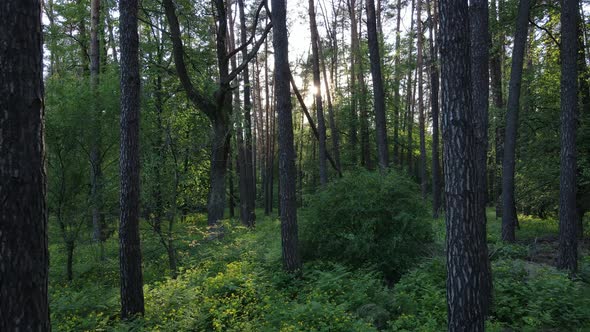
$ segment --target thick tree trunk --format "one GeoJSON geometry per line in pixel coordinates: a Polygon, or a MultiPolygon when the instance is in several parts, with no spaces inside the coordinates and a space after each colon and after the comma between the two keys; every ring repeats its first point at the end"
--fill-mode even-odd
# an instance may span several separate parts
{"type": "Polygon", "coordinates": [[[42,30],[41,21],[41,0],[5,0],[0,2],[0,60],[2,66],[0,73],[0,193],[0,277],[0,331],[49,331],[50,327],[47,289],[48,279],[47,217],[44,130],[42,30]]]}
{"type": "Polygon", "coordinates": [[[502,241],[511,242],[515,241],[515,228],[517,223],[517,219],[515,203],[515,164],[516,144],[520,95],[524,58],[527,36],[527,31],[530,8],[530,0],[520,0],[518,8],[518,13],[512,60],[511,76],[509,86],[508,109],[506,119],[506,129],[504,141],[504,155],[503,160],[502,183],[502,241]]]}
{"type": "Polygon", "coordinates": [[[431,58],[430,70],[431,82],[431,101],[432,123],[432,182],[433,218],[438,218],[441,207],[441,175],[439,153],[439,80],[438,57],[438,50],[434,43],[435,37],[434,27],[437,21],[436,9],[433,0],[429,0],[429,14],[430,20],[435,23],[429,25],[429,39],[431,58]]]}
{"type": "Polygon", "coordinates": [[[286,21],[286,0],[270,0],[273,10],[272,15],[274,27],[274,36],[273,40],[275,64],[275,77],[277,106],[280,110],[278,122],[279,128],[279,174],[281,186],[280,199],[281,199],[280,210],[283,266],[287,272],[296,273],[302,268],[298,247],[297,213],[295,178],[296,180],[295,155],[293,137],[292,112],[290,89],[290,73],[288,57],[288,39],[286,21]]]}
{"type": "Polygon", "coordinates": [[[576,273],[578,265],[577,260],[578,252],[577,245],[578,235],[576,230],[578,222],[576,199],[577,185],[576,181],[577,169],[577,159],[576,140],[578,108],[578,72],[577,68],[578,54],[578,25],[579,9],[577,0],[562,0],[561,27],[561,136],[560,171],[559,228],[559,247],[557,263],[559,268],[568,270],[572,273],[576,273]]]}
{"type": "Polygon", "coordinates": [[[473,115],[471,120],[475,136],[475,164],[476,176],[475,180],[477,227],[476,231],[478,252],[482,266],[479,276],[479,296],[483,305],[484,315],[488,314],[491,303],[492,282],[491,267],[488,256],[486,208],[487,196],[487,167],[488,133],[489,85],[489,47],[490,43],[489,28],[489,13],[487,0],[472,0],[469,7],[471,76],[473,115]]]}
{"type": "Polygon", "coordinates": [[[476,141],[473,127],[470,68],[469,19],[467,1],[459,0],[439,1],[440,15],[442,100],[446,206],[447,239],[446,243],[447,263],[447,285],[448,331],[484,331],[485,313],[485,300],[481,293],[481,282],[486,266],[479,251],[479,231],[481,230],[476,209],[478,203],[476,174],[476,141]]]}
{"type": "Polygon", "coordinates": [[[326,128],[323,108],[323,104],[321,88],[320,67],[318,44],[320,44],[316,21],[314,0],[308,0],[309,10],[311,38],[312,60],[312,66],[314,90],[316,90],[315,98],[317,119],[319,138],[319,168],[320,182],[321,186],[327,185],[328,179],[326,157],[326,128]]]}
{"type": "Polygon", "coordinates": [[[389,167],[389,155],[387,137],[385,109],[385,100],[383,83],[383,79],[381,71],[381,59],[379,51],[379,38],[377,32],[377,26],[375,12],[375,5],[374,0],[366,0],[367,25],[368,39],[370,58],[370,62],[373,85],[374,104],[375,116],[376,138],[378,154],[379,166],[382,171],[389,167]]]}
{"type": "MultiPolygon", "coordinates": [[[[227,121],[224,116],[218,116],[213,123],[211,145],[210,187],[208,201],[208,223],[212,236],[222,236],[223,231],[220,227],[220,222],[224,217],[226,189],[227,160],[228,158],[230,141],[229,128],[227,121]]],[[[229,100],[224,103],[228,103],[231,108],[231,96],[228,92],[229,100]]]]}
{"type": "Polygon", "coordinates": [[[140,95],[139,54],[138,19],[138,0],[133,0],[119,2],[120,21],[121,65],[121,136],[120,169],[121,190],[120,203],[121,207],[119,235],[120,252],[121,296],[121,319],[130,319],[137,315],[143,315],[144,310],[143,286],[139,226],[140,196],[139,151],[140,95]]]}

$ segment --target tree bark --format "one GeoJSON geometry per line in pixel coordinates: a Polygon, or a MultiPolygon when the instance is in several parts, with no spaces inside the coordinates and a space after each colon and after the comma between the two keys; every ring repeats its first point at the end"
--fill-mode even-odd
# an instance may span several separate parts
{"type": "Polygon", "coordinates": [[[578,0],[562,0],[561,27],[561,126],[560,179],[559,222],[559,246],[557,264],[559,268],[569,270],[572,274],[576,272],[578,267],[577,260],[578,253],[577,246],[578,235],[576,230],[578,225],[576,198],[577,184],[576,180],[577,172],[577,156],[576,143],[578,108],[578,72],[577,68],[578,54],[578,27],[577,23],[579,15],[578,0]]]}
{"type": "Polygon", "coordinates": [[[301,261],[298,249],[297,213],[296,200],[296,192],[295,181],[296,177],[295,158],[292,117],[292,109],[290,91],[290,73],[288,55],[288,36],[286,22],[286,0],[271,0],[274,29],[273,41],[275,65],[275,80],[277,107],[280,111],[278,120],[279,144],[279,174],[281,186],[280,197],[281,201],[280,210],[282,249],[283,266],[287,272],[296,273],[301,269],[301,261]]]}
{"type": "Polygon", "coordinates": [[[511,76],[509,86],[508,109],[506,119],[506,129],[504,141],[504,149],[502,179],[502,240],[506,242],[515,242],[515,228],[517,223],[517,219],[515,203],[515,160],[519,105],[525,48],[526,46],[528,21],[530,9],[530,0],[520,0],[518,8],[518,12],[512,60],[511,76]]]}
{"type": "Polygon", "coordinates": [[[312,66],[314,90],[316,90],[315,98],[317,119],[319,138],[319,163],[320,185],[325,186],[328,181],[326,158],[326,128],[323,108],[323,104],[321,88],[320,67],[318,44],[319,44],[319,36],[317,28],[316,19],[314,0],[308,0],[309,10],[311,38],[312,60],[312,66]]]}
{"type": "Polygon", "coordinates": [[[470,33],[467,1],[461,0],[439,1],[442,92],[442,117],[444,149],[446,216],[447,239],[446,243],[447,263],[447,287],[448,331],[484,331],[485,315],[485,307],[481,292],[481,276],[485,269],[485,264],[481,260],[478,243],[480,227],[477,221],[478,215],[476,209],[478,202],[476,191],[476,144],[472,116],[473,107],[471,93],[470,60],[470,33]]]}
{"type": "Polygon", "coordinates": [[[487,167],[488,133],[489,85],[489,48],[490,44],[489,27],[489,13],[487,0],[471,0],[469,8],[470,36],[471,81],[472,87],[472,102],[473,108],[472,124],[475,136],[475,167],[476,209],[477,243],[482,269],[479,275],[481,279],[479,283],[480,287],[478,296],[481,298],[484,314],[488,314],[491,303],[492,282],[491,267],[488,256],[486,208],[487,196],[487,167]]]}
{"type": "Polygon", "coordinates": [[[119,2],[120,22],[121,75],[121,136],[120,169],[121,191],[120,202],[121,208],[119,233],[121,286],[121,319],[130,319],[137,315],[143,315],[144,310],[143,286],[139,227],[140,183],[139,162],[140,86],[139,62],[138,11],[138,0],[133,0],[119,2]]]}
{"type": "Polygon", "coordinates": [[[48,300],[48,262],[46,182],[44,134],[43,73],[41,0],[5,0],[0,2],[0,60],[2,67],[0,75],[0,331],[50,331],[48,300]]]}
{"type": "Polygon", "coordinates": [[[377,28],[375,12],[375,5],[374,0],[366,0],[367,26],[371,73],[372,74],[374,102],[375,117],[376,137],[378,154],[379,166],[382,171],[388,168],[389,164],[388,148],[385,111],[385,100],[383,83],[383,79],[381,71],[381,59],[379,51],[379,38],[377,32],[377,28]]]}

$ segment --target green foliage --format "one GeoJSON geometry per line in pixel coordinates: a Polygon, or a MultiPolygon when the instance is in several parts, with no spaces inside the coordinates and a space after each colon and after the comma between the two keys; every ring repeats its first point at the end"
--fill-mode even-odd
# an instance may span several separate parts
{"type": "MultiPolygon", "coordinates": [[[[492,264],[494,288],[492,311],[487,323],[490,330],[500,330],[500,328],[509,328],[520,331],[535,331],[553,328],[568,330],[576,328],[590,328],[590,300],[588,296],[590,289],[587,283],[571,280],[566,274],[546,265],[533,263],[517,259],[497,260],[492,264]]],[[[390,322],[390,326],[393,331],[437,331],[446,329],[446,269],[442,257],[428,261],[404,276],[394,287],[395,319],[390,322]]]]}
{"type": "Polygon", "coordinates": [[[424,256],[427,252],[428,244],[433,242],[433,233],[426,206],[421,199],[417,185],[409,178],[393,171],[385,175],[363,171],[348,174],[343,178],[334,182],[310,198],[308,207],[303,213],[300,229],[303,254],[306,259],[317,259],[330,260],[345,263],[353,267],[374,266],[389,278],[398,279],[402,273],[414,265],[419,257],[424,256]]]}
{"type": "MultiPolygon", "coordinates": [[[[306,265],[301,278],[295,278],[282,272],[279,222],[271,219],[259,220],[255,231],[225,223],[226,235],[222,241],[205,241],[205,221],[200,219],[195,223],[177,223],[176,234],[187,234],[178,240],[183,266],[177,279],[163,278],[166,273],[160,269],[162,260],[153,251],[161,251],[156,234],[146,229],[142,232],[143,249],[149,255],[144,261],[146,315],[132,322],[120,322],[118,318],[118,276],[115,262],[99,262],[92,255],[92,246],[82,246],[79,256],[88,262],[75,265],[78,273],[84,273],[84,278],[79,278],[70,283],[61,283],[57,274],[50,285],[53,328],[60,331],[95,330],[126,331],[371,331],[385,327],[391,316],[393,295],[383,283],[381,275],[371,270],[354,270],[336,263],[320,262],[306,265]]],[[[63,254],[53,245],[51,271],[55,272],[63,262],[63,254]]],[[[116,256],[116,241],[109,240],[106,244],[108,257],[116,256]]]]}

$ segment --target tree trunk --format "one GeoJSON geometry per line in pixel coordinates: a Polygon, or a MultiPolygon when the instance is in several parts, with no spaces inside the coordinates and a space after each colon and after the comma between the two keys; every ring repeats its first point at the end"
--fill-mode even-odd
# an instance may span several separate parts
{"type": "Polygon", "coordinates": [[[469,7],[471,75],[473,115],[471,124],[475,135],[475,163],[476,213],[477,217],[476,222],[476,242],[482,268],[479,275],[480,279],[479,283],[480,287],[478,296],[481,298],[484,314],[488,314],[491,303],[492,282],[491,267],[488,256],[486,208],[487,196],[487,167],[489,88],[489,48],[490,44],[489,27],[489,13],[487,0],[472,0],[469,7]]]}
{"type": "Polygon", "coordinates": [[[121,136],[120,169],[121,190],[120,203],[121,207],[119,237],[120,250],[121,298],[121,319],[130,319],[137,315],[143,315],[144,309],[143,287],[139,227],[139,209],[140,201],[139,197],[140,189],[139,158],[140,86],[139,63],[138,12],[138,0],[133,0],[119,2],[120,21],[121,65],[121,136]]]}
{"type": "Polygon", "coordinates": [[[357,78],[357,54],[359,41],[356,14],[356,0],[348,0],[347,2],[351,25],[351,44],[350,67],[350,83],[349,87],[350,95],[351,110],[349,122],[349,153],[353,165],[357,165],[357,147],[358,143],[357,130],[358,118],[357,107],[359,103],[358,93],[359,91],[356,80],[357,78]]]}
{"type": "Polygon", "coordinates": [[[447,263],[447,285],[448,331],[484,331],[485,315],[485,300],[481,293],[481,281],[486,265],[481,259],[478,243],[481,229],[477,221],[478,215],[476,210],[478,199],[475,189],[477,185],[476,176],[476,144],[472,116],[473,107],[471,95],[469,19],[467,1],[457,0],[439,1],[440,14],[441,58],[443,133],[445,176],[447,239],[446,243],[447,263]]]}
{"type": "Polygon", "coordinates": [[[328,106],[328,112],[330,129],[332,141],[332,148],[333,158],[337,169],[341,172],[340,153],[340,142],[339,133],[336,124],[333,105],[332,102],[331,89],[331,85],[328,83],[326,66],[321,41],[318,41],[318,47],[319,55],[321,62],[323,79],[325,87],[328,106]]]}
{"type": "Polygon", "coordinates": [[[569,270],[573,275],[577,270],[577,260],[578,252],[577,245],[578,235],[576,231],[578,221],[577,214],[576,195],[577,185],[576,181],[577,169],[577,157],[576,144],[578,96],[578,72],[577,68],[578,54],[578,38],[577,34],[579,13],[578,0],[562,0],[561,27],[561,136],[560,171],[559,228],[559,246],[557,264],[559,268],[569,270]]]}
{"type": "Polygon", "coordinates": [[[426,200],[427,194],[426,159],[426,147],[424,107],[423,76],[423,49],[424,45],[423,36],[422,19],[421,21],[422,13],[422,0],[417,0],[417,60],[418,82],[418,98],[419,120],[420,154],[420,179],[422,196],[423,200],[426,200]]]}
{"type": "MultiPolygon", "coordinates": [[[[100,45],[99,34],[100,10],[100,0],[91,0],[91,15],[90,46],[89,50],[90,54],[90,73],[91,89],[93,97],[92,106],[92,116],[93,122],[92,127],[93,133],[92,137],[90,158],[91,168],[91,195],[92,213],[93,235],[94,241],[98,243],[102,248],[104,239],[104,220],[105,218],[103,208],[103,181],[101,151],[101,117],[102,113],[100,103],[100,97],[98,89],[100,72],[100,45]]],[[[103,254],[100,259],[104,260],[103,254]]]]}
{"type": "Polygon", "coordinates": [[[288,39],[286,21],[286,0],[271,0],[274,29],[274,36],[273,41],[275,65],[275,77],[277,106],[280,110],[278,122],[279,128],[279,174],[281,186],[280,199],[281,199],[280,210],[283,266],[287,272],[296,273],[301,269],[301,261],[298,250],[298,237],[295,178],[296,180],[295,155],[293,137],[292,112],[290,89],[290,73],[288,55],[288,39]]]}
{"type": "Polygon", "coordinates": [[[73,258],[75,246],[72,240],[70,240],[66,242],[67,261],[66,264],[66,277],[68,281],[72,281],[73,279],[73,258]]]}
{"type": "MultiPolygon", "coordinates": [[[[227,161],[229,153],[230,138],[228,125],[225,116],[220,115],[213,121],[213,129],[211,141],[211,148],[210,187],[207,212],[208,212],[208,223],[212,237],[222,236],[223,231],[220,227],[219,223],[224,217],[226,189],[225,179],[227,172],[227,161]]],[[[229,107],[231,107],[231,94],[227,93],[230,99],[223,104],[229,103],[229,107]]],[[[225,99],[229,99],[226,95],[225,99]]]]}
{"type": "Polygon", "coordinates": [[[509,86],[508,109],[506,119],[506,129],[504,143],[504,155],[503,160],[502,183],[502,240],[506,242],[515,242],[515,229],[517,222],[514,181],[516,160],[515,160],[519,105],[523,67],[524,56],[527,37],[527,31],[530,8],[530,0],[520,0],[518,8],[518,13],[512,60],[511,76],[509,86]]]}
{"type": "MultiPolygon", "coordinates": [[[[503,122],[504,105],[504,101],[502,85],[502,58],[504,38],[497,32],[492,41],[492,50],[490,60],[490,70],[491,88],[493,104],[497,113],[502,114],[495,118],[495,175],[494,173],[495,184],[494,199],[496,203],[496,218],[502,217],[502,205],[501,201],[502,185],[502,165],[504,149],[503,148],[503,141],[505,133],[503,122]]],[[[497,30],[499,30],[495,0],[491,2],[492,10],[492,23],[497,30]]]]}
{"type": "Polygon", "coordinates": [[[308,0],[309,10],[311,38],[312,60],[312,66],[314,90],[316,90],[315,98],[316,108],[316,112],[319,136],[319,166],[320,182],[321,186],[325,186],[328,181],[326,157],[326,128],[324,116],[321,86],[319,56],[319,49],[318,51],[319,37],[316,21],[314,0],[308,0]]]}
{"type": "Polygon", "coordinates": [[[432,123],[432,182],[433,218],[438,218],[441,207],[441,175],[439,155],[439,80],[438,57],[438,49],[434,44],[435,36],[434,27],[437,22],[436,8],[433,0],[429,0],[429,16],[432,23],[429,27],[429,39],[431,58],[430,70],[431,82],[431,101],[432,123]]]}
{"type": "Polygon", "coordinates": [[[388,148],[385,109],[385,100],[383,84],[383,79],[381,71],[381,60],[379,50],[379,38],[377,34],[377,28],[375,12],[375,5],[374,0],[366,0],[367,26],[371,71],[373,83],[373,88],[376,132],[376,136],[379,164],[379,166],[382,171],[388,168],[389,164],[388,148]]]}
{"type": "Polygon", "coordinates": [[[41,0],[5,0],[0,2],[0,60],[2,67],[0,74],[0,143],[0,237],[0,331],[49,331],[50,327],[47,289],[48,277],[47,219],[44,129],[42,32],[41,17],[41,0]]]}
{"type": "MultiPolygon", "coordinates": [[[[405,126],[407,133],[407,144],[406,142],[407,158],[408,171],[411,175],[412,171],[412,134],[413,118],[412,109],[413,99],[412,78],[413,70],[411,69],[412,61],[412,56],[414,41],[413,43],[413,38],[414,24],[415,20],[411,18],[410,29],[410,37],[409,44],[408,57],[407,64],[409,69],[406,84],[406,104],[407,112],[406,117],[405,126]]],[[[415,0],[412,0],[410,15],[413,16],[415,8],[415,0]]],[[[399,157],[402,161],[402,167],[403,165],[403,155],[399,157]]]]}
{"type": "Polygon", "coordinates": [[[394,65],[394,80],[393,84],[394,96],[394,128],[393,139],[394,143],[393,150],[393,161],[395,165],[400,165],[400,144],[399,133],[401,110],[400,82],[401,76],[400,66],[401,48],[401,29],[400,31],[402,9],[401,0],[397,0],[396,34],[395,44],[394,65]]]}
{"type": "MultiPolygon", "coordinates": [[[[245,135],[244,150],[244,171],[239,175],[244,177],[246,187],[244,193],[245,197],[241,197],[242,203],[241,217],[243,222],[250,227],[254,227],[256,218],[255,209],[256,183],[254,173],[255,168],[253,162],[254,158],[253,154],[251,109],[252,109],[250,80],[248,68],[243,71],[244,87],[244,119],[243,126],[245,135]]],[[[247,32],[244,9],[244,4],[243,0],[238,0],[241,24],[241,43],[245,44],[247,41],[246,31],[247,32]]],[[[242,55],[243,59],[247,57],[247,48],[243,48],[242,55]]]]}

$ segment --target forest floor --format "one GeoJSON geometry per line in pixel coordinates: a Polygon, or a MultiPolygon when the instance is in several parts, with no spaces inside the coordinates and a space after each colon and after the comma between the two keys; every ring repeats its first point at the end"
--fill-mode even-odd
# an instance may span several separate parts
{"type": "MultiPolygon", "coordinates": [[[[280,226],[277,218],[265,217],[260,210],[256,230],[242,228],[236,221],[226,221],[226,236],[220,241],[206,241],[206,215],[195,215],[174,227],[180,267],[178,279],[171,279],[166,252],[151,229],[143,222],[141,232],[144,272],[146,316],[131,323],[119,322],[118,249],[116,234],[105,243],[106,260],[100,261],[98,247],[88,238],[82,239],[75,252],[73,281],[66,281],[64,247],[56,227],[50,228],[50,300],[52,325],[56,331],[367,331],[377,330],[398,331],[443,331],[446,325],[444,246],[444,219],[435,220],[436,245],[431,255],[416,263],[416,268],[406,274],[392,287],[387,287],[379,273],[369,268],[353,270],[336,262],[317,261],[305,263],[303,274],[298,280],[283,273],[281,267],[280,226]]],[[[583,243],[580,272],[574,280],[553,268],[556,250],[557,220],[520,216],[521,229],[517,231],[518,242],[508,246],[499,240],[500,221],[488,210],[488,239],[494,276],[494,303],[487,326],[490,331],[516,330],[521,331],[590,330],[590,260],[587,241],[583,243]]]]}

